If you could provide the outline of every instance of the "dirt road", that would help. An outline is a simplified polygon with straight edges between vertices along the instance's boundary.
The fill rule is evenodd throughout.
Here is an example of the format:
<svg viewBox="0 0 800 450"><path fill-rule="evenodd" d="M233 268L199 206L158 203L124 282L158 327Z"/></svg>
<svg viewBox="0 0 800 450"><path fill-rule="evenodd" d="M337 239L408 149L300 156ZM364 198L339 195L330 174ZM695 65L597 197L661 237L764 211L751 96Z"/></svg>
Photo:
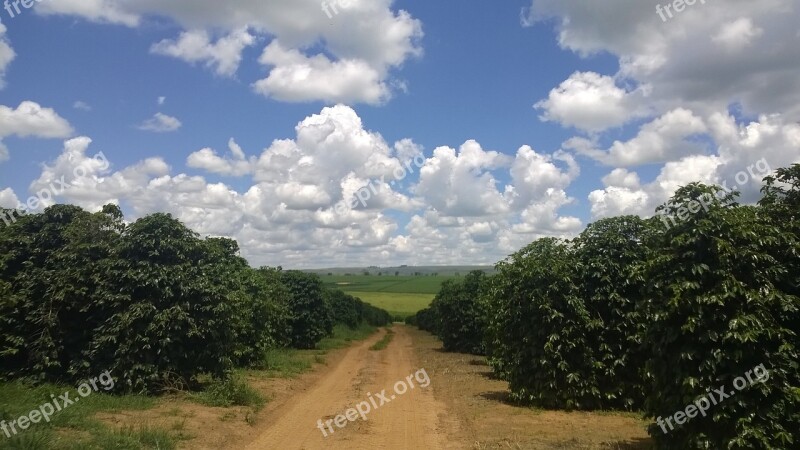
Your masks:
<svg viewBox="0 0 800 450"><path fill-rule="evenodd" d="M448 415L445 405L435 400L432 392L436 385L436 380L431 378L429 387L423 387L425 376L417 372L424 367L416 367L411 337L405 326L396 325L394 338L385 350L370 352L369 347L381 338L385 332L349 349L346 354L308 389L294 396L264 420L254 439L245 449L306 449L437 449L466 448L452 437L458 435L455 423ZM341 428L332 423L333 433L326 426L327 438L318 427L318 420L328 421L370 398L376 401L364 421L360 417ZM394 390L398 381L416 386L401 395ZM387 401L384 405L377 394L384 390ZM419 374L419 379L408 377Z"/></svg>

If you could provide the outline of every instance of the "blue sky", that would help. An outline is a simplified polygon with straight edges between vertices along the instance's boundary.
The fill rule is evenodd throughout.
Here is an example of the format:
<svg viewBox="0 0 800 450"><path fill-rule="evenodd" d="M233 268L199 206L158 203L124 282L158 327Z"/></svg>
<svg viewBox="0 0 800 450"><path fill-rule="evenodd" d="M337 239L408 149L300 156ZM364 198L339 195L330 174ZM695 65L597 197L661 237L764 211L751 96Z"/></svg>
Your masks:
<svg viewBox="0 0 800 450"><path fill-rule="evenodd" d="M650 215L678 186L693 181L722 182L765 157L772 169L800 160L798 0L767 0L769 8L736 1L725 7L710 4L689 9L665 23L655 12L656 3L615 0L599 4L576 1L536 0L502 2L353 0L329 19L318 0L244 0L220 5L209 0L173 2L46 0L13 17L2 9L0 57L0 206L15 207L83 163L90 171L55 199L95 210L105 203L121 204L129 220L160 210L171 213L202 234L236 237L251 263L307 267L360 264L490 264L542 235L572 237L595 219L622 214ZM334 206L421 153L425 160L404 183L383 186L365 208L337 212ZM753 199L762 179L756 175L741 187L746 199ZM88 158L102 151L112 166L93 166Z"/></svg>

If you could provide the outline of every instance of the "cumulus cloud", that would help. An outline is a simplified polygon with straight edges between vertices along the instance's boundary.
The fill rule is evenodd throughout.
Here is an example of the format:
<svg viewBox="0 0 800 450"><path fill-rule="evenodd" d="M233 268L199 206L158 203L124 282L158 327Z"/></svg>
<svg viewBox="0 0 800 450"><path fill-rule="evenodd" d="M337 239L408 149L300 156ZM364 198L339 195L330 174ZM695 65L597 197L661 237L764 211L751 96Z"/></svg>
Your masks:
<svg viewBox="0 0 800 450"><path fill-rule="evenodd" d="M426 157L422 146L407 138L388 144L379 133L369 130L351 107L336 104L306 118L296 125L293 135L273 141L257 156L250 156L231 138L225 155L207 147L189 155L186 167L235 178L235 184L213 183L197 173L176 173L162 158L150 158L120 169L111 161L104 165L92 158L91 139L84 137L67 140L59 157L42 165L42 173L30 186L31 194L48 186L54 179L73 179L75 167L84 166L84 175L52 201L70 202L96 211L106 202L124 205L131 219L155 212L169 212L203 235L230 236L240 241L244 255L255 265L269 264L296 267L312 265L411 264L450 264L459 262L492 263L538 236L571 236L580 229L581 220L560 214L560 208L574 201L566 191L581 171L573 158L562 151L548 156L523 145L514 156L484 149L477 141L467 141L457 149L442 146ZM17 201L12 190L0 191L0 205ZM350 201L366 189L372 194L365 204ZM403 220L391 211L406 212Z"/></svg>
<svg viewBox="0 0 800 450"><path fill-rule="evenodd" d="M0 163L9 159L9 150L1 140L9 136L24 137L51 138L62 138L70 136L73 132L72 126L52 109L43 107L37 103L29 101L23 101L16 109L0 104Z"/></svg>
<svg viewBox="0 0 800 450"><path fill-rule="evenodd" d="M177 118L158 112L152 118L148 119L138 126L140 130L159 133L163 133L176 131L181 128L182 122Z"/></svg>
<svg viewBox="0 0 800 450"><path fill-rule="evenodd" d="M607 151L596 149L591 141L583 140L579 138L568 142L567 147L609 165L621 167L633 166L652 163L661 163L675 160L685 156L704 152L704 144L693 142L690 138L703 134L708 130L704 121L689 110L680 108L669 112L651 122L645 124L639 130L638 135L627 141L615 141Z"/></svg>
<svg viewBox="0 0 800 450"><path fill-rule="evenodd" d="M193 153L188 157L187 162L188 167L202 169L212 173L230 176L240 176L252 173L256 163L256 157L247 158L241 148L232 137L228 144L230 156L220 157L212 148L205 148Z"/></svg>
<svg viewBox="0 0 800 450"><path fill-rule="evenodd" d="M608 0L601 9L592 3L579 0L532 0L529 18L530 25L555 18L559 42L562 47L584 56L608 52L618 57L621 68L615 78L632 80L637 85L650 87L650 104L662 113L681 106L704 116L724 110L732 103L739 103L746 114L783 113L791 120L800 120L800 77L786 75L800 72L800 40L796 25L800 19L800 10L794 0L782 0L710 2L687 9L666 24L662 22L651 3Z"/></svg>
<svg viewBox="0 0 800 450"><path fill-rule="evenodd" d="M423 198L429 206L444 215L478 217L505 213L510 208L497 186L498 182L491 172L496 169L509 166L510 160L508 156L496 151L484 151L478 142L470 140L463 144L458 151L449 147L440 147L434 150L433 155L421 169L419 183L415 188L415 193Z"/></svg>
<svg viewBox="0 0 800 450"><path fill-rule="evenodd" d="M578 0L532 0L524 22L529 27L554 18L560 47L584 57L607 52L619 58L620 71L607 75L576 73L538 104L544 118L591 133L589 137L575 136L564 143L562 147L615 168L602 179L604 187L588 194L593 218L622 214L652 215L655 207L667 200L679 186L697 181L738 187L746 202L757 200L762 177L748 174L763 158L773 169L800 161L800 76L800 34L796 33L800 10L794 0L738 1L698 4L663 24L650 3L611 0L602 7ZM648 164L662 164L657 178L643 181L634 168ZM623 123L628 124L611 143L606 130ZM630 85L643 90L635 102L625 103L635 91L620 87ZM759 117L749 121L741 117Z"/></svg>
<svg viewBox="0 0 800 450"><path fill-rule="evenodd" d="M265 49L259 61L264 65L273 68L267 78L257 81L253 86L254 90L262 95L284 101L297 102L306 102L320 99L332 103L350 101L377 104L385 102L390 96L390 89L383 80L382 74L365 61L356 59L346 59L334 61L321 54L309 57L297 50L283 48L276 39Z"/></svg>
<svg viewBox="0 0 800 450"><path fill-rule="evenodd" d="M535 107L543 111L541 120L557 122L564 126L577 128L584 131L597 132L620 126L637 117L645 115L643 100L647 90L641 88L630 92L618 86L613 78L592 72L575 72L557 88L551 91L548 98L537 103Z"/></svg>
<svg viewBox="0 0 800 450"><path fill-rule="evenodd" d="M13 208L17 208L20 202L12 188L6 188L0 191L0 207L11 209Z"/></svg>
<svg viewBox="0 0 800 450"><path fill-rule="evenodd" d="M151 46L151 53L174 57L190 63L203 63L208 67L213 69L217 75L229 77L233 76L237 71L242 59L242 53L245 48L255 44L256 38L245 29L237 30L226 36L221 37L217 41L212 43L208 32L204 30L193 30L185 32L176 40L164 40ZM162 96L159 100L159 105L163 104Z"/></svg>
<svg viewBox="0 0 800 450"><path fill-rule="evenodd" d="M74 131L68 122L56 113L53 109L42 107L37 103L29 101L24 101L15 109L0 104L0 136L4 137L15 135L20 137L61 138L68 136Z"/></svg>
<svg viewBox="0 0 800 450"><path fill-rule="evenodd" d="M234 76L242 60L244 49L262 39L269 42L260 60L269 72L266 77L253 83L256 92L282 101L299 102L319 100L331 103L341 102L378 104L389 99L394 86L406 86L403 82L394 78L393 73L410 59L421 55L422 23L405 11L392 9L393 0L350 0L349 6L332 20L321 10L319 1L313 0L280 1L246 0L224 4L211 0L181 0L166 2L151 0L62 0L40 4L37 11L43 14L58 14L82 17L88 20L113 23L134 27L141 25L148 16L168 17L178 23L184 30L176 39L168 39L152 45L153 53L175 57L191 63L203 64L222 76Z"/></svg>
<svg viewBox="0 0 800 450"><path fill-rule="evenodd" d="M7 29L1 22L0 24L0 89L5 88L5 74L12 61L15 59L16 55L6 35Z"/></svg>

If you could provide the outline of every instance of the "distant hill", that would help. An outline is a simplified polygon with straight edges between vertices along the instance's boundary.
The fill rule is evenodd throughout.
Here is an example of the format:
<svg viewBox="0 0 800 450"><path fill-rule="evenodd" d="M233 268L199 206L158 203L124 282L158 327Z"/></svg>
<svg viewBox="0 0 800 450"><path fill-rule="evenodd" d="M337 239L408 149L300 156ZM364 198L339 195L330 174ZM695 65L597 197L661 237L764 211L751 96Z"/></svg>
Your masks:
<svg viewBox="0 0 800 450"><path fill-rule="evenodd" d="M494 266L412 266L384 267L372 266L369 267L331 268L302 270L303 272L314 273L320 275L363 275L366 271L373 275L377 275L381 273L384 275L394 275L399 272L400 276L408 276L421 275L426 276L436 274L440 276L447 276L464 275L474 270L482 270L487 273L495 273Z"/></svg>

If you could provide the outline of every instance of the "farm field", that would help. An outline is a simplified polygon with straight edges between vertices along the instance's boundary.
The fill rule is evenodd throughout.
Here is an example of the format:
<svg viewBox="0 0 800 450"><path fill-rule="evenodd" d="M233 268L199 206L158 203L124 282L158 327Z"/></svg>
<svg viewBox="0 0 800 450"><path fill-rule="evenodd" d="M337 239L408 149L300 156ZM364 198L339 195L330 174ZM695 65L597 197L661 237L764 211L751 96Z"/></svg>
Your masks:
<svg viewBox="0 0 800 450"><path fill-rule="evenodd" d="M385 310L394 316L402 318L412 315L428 306L438 292L442 284L447 280L459 277L449 276L416 276L338 275L328 276L321 276L326 288L333 289L339 289L377 307Z"/></svg>

